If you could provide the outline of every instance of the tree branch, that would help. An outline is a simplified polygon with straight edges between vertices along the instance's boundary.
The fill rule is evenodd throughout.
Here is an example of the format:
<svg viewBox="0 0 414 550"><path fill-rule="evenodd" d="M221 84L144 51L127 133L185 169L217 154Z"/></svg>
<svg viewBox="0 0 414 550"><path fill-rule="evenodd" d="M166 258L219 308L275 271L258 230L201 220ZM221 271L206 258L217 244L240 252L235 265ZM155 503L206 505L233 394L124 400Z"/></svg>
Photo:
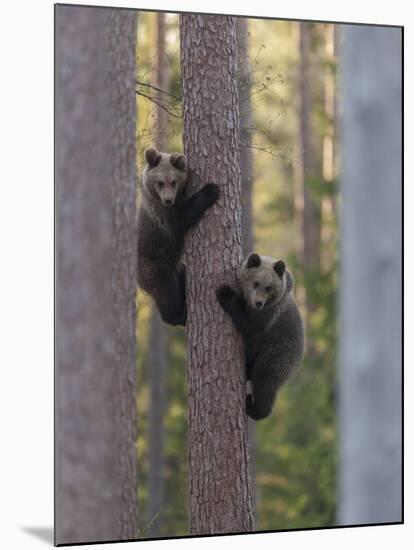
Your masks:
<svg viewBox="0 0 414 550"><path fill-rule="evenodd" d="M182 98L170 92L160 88L154 85L140 81L137 80L136 83L137 84L141 86L147 87L155 90L171 97L181 102Z"/></svg>
<svg viewBox="0 0 414 550"><path fill-rule="evenodd" d="M154 98L137 90L136 89L136 94L146 98L164 110L171 116L178 119L181 119L182 117L171 111L166 107L159 102Z"/></svg>

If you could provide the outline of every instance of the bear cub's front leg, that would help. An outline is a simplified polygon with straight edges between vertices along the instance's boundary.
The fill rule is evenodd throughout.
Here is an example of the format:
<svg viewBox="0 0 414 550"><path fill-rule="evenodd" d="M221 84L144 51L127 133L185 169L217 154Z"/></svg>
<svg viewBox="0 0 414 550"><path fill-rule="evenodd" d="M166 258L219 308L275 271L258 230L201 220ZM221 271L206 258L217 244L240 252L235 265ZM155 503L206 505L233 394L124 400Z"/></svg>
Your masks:
<svg viewBox="0 0 414 550"><path fill-rule="evenodd" d="M235 326L239 332L244 333L248 324L248 314L245 302L242 296L237 293L234 289L227 285L223 285L216 290L216 297L223 309L231 318Z"/></svg>
<svg viewBox="0 0 414 550"><path fill-rule="evenodd" d="M185 202L183 210L183 221L185 226L185 230L187 230L197 223L201 218L205 211L213 205L218 199L220 195L220 189L218 185L213 183L207 183L204 187L194 194Z"/></svg>

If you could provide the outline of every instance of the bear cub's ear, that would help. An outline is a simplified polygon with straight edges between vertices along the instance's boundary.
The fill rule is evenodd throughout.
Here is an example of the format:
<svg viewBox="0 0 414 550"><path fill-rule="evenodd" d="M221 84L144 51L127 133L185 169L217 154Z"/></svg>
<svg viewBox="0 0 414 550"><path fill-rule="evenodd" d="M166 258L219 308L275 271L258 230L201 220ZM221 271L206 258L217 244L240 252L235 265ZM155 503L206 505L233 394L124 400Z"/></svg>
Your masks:
<svg viewBox="0 0 414 550"><path fill-rule="evenodd" d="M286 267L285 263L281 260L278 261L273 264L273 268L277 275L281 278L282 278L284 273L285 273Z"/></svg>
<svg viewBox="0 0 414 550"><path fill-rule="evenodd" d="M152 168L156 167L159 163L161 159L161 155L156 149L150 148L146 150L145 155L146 160L150 168Z"/></svg>
<svg viewBox="0 0 414 550"><path fill-rule="evenodd" d="M182 171L186 171L187 167L186 157L182 154L176 153L172 154L171 155L170 160L172 165L177 169Z"/></svg>
<svg viewBox="0 0 414 550"><path fill-rule="evenodd" d="M261 264L261 260L259 255L255 253L251 253L248 257L246 267L248 268L252 268L259 267Z"/></svg>

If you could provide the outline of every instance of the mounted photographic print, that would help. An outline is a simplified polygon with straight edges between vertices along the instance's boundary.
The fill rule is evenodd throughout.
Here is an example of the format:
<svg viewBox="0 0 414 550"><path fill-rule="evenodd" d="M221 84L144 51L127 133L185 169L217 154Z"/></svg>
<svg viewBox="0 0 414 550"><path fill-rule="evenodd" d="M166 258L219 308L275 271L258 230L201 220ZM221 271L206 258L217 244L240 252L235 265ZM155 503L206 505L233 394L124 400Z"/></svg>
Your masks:
<svg viewBox="0 0 414 550"><path fill-rule="evenodd" d="M402 27L261 18L217 14L175 13L57 4L55 8L56 365L55 374L55 541L57 545L338 527L402 523Z"/></svg>

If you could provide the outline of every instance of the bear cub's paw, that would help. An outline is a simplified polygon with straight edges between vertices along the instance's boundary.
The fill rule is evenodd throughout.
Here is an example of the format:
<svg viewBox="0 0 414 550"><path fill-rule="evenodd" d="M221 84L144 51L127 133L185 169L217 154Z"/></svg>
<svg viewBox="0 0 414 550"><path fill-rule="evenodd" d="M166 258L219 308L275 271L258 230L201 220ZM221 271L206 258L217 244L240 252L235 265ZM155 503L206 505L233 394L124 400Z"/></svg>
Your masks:
<svg viewBox="0 0 414 550"><path fill-rule="evenodd" d="M216 296L218 301L223 307L229 303L236 294L236 293L231 287L227 285L223 285L216 290Z"/></svg>
<svg viewBox="0 0 414 550"><path fill-rule="evenodd" d="M220 196L220 187L216 184L212 183L208 183L203 187L201 191L205 199L208 206L212 206L218 199Z"/></svg>
<svg viewBox="0 0 414 550"><path fill-rule="evenodd" d="M184 308L182 313L171 319L169 324L171 324L173 326L186 326L187 318L187 313L186 308Z"/></svg>

